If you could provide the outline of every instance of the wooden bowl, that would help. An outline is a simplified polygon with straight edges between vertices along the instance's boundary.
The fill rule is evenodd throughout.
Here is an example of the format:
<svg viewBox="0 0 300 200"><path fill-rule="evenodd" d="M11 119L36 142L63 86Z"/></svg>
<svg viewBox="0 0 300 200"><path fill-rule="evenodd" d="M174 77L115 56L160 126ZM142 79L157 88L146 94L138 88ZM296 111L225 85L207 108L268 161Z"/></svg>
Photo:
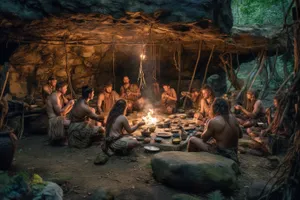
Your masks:
<svg viewBox="0 0 300 200"><path fill-rule="evenodd" d="M172 143L176 145L180 144L181 140L180 138L174 138L173 140L172 138Z"/></svg>
<svg viewBox="0 0 300 200"><path fill-rule="evenodd" d="M151 142L151 138L145 138L144 141L145 144L147 144Z"/></svg>
<svg viewBox="0 0 300 200"><path fill-rule="evenodd" d="M155 142L160 143L161 143L163 139L160 137L156 137L155 140Z"/></svg>
<svg viewBox="0 0 300 200"><path fill-rule="evenodd" d="M149 137L151 134L151 132L147 130L144 130L141 132L142 136L147 137Z"/></svg>
<svg viewBox="0 0 300 200"><path fill-rule="evenodd" d="M173 138L180 138L180 134L178 133L173 133Z"/></svg>
<svg viewBox="0 0 300 200"><path fill-rule="evenodd" d="M149 131L152 132L154 132L156 130L156 126L154 125L150 127L149 126Z"/></svg>

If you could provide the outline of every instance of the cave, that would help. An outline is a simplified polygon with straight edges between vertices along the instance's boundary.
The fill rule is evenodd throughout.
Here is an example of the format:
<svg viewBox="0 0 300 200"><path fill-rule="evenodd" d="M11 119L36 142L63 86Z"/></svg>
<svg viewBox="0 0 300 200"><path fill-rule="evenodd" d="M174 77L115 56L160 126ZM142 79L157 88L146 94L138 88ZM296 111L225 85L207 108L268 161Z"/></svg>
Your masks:
<svg viewBox="0 0 300 200"><path fill-rule="evenodd" d="M256 163L267 163L267 158L250 156L239 148L244 144L256 146L258 142L251 138L247 127L242 125L236 120L234 126L242 138L236 140L234 151L242 160L233 160L226 156L200 152L179 152L189 150L190 141L200 133L206 133L211 119L195 117L199 110L185 110L185 102L179 106L179 99L183 92L197 90L201 93L204 85L210 85L215 92L212 104L219 99L224 100L228 107L226 116L235 115L235 106L240 106L247 96L257 77L260 76L261 91L259 97L263 97L276 72L276 58L283 55L292 59L291 26L298 26L294 34L299 36L299 19L293 24L282 27L271 25L235 25L231 0L113 0L109 1L105 0L3 0L0 5L0 82L1 86L0 107L1 118L0 127L11 127L10 131L4 131L0 138L0 147L7 148L1 142L8 135L11 141L18 139L20 146L13 145L14 149L7 154L0 154L6 158L11 155L7 177L14 179L8 185L17 180L29 183L24 194L15 193L14 187L5 188L2 184L2 171L0 175L0 198L4 197L8 191L12 195L32 195L35 190L27 191L32 185L44 186L48 183L39 176L57 183L58 193L64 193L66 199L114 199L106 189L112 189L117 199L202 199L203 194L214 191L208 199L219 199L223 194L230 199L244 199L249 187L249 182L269 178L271 173ZM67 98L75 104L82 99L84 88L87 84L96 95L85 104L94 109L97 105L98 95L105 90L105 85L110 82L114 90L119 93L125 76L129 76L131 83L137 83L142 94L150 105L144 110L127 114L123 112L129 126L135 127L136 135L130 133L126 135L143 144L143 148L138 147L138 159L129 157L124 159L112 153L104 166L94 166L102 150L102 143L108 144L105 130L112 127L107 126L106 116L101 119L101 141L84 149L57 147L48 140L50 119L45 100L42 96L43 86L48 83L48 77L55 77L59 82L66 81L68 87ZM274 96L282 89L286 92L276 119L281 121L255 123L255 127L270 126L277 125L277 131L285 119L284 114L296 121L299 104L299 38L295 37L294 52L296 58L294 72L285 71L285 79L272 94L267 103L272 104ZM177 91L176 105L179 109L170 114L157 112L156 107L161 101L153 98L153 83L160 83L160 96L163 91L162 84L168 84ZM255 63L246 65L247 77L243 78L238 76L242 63ZM60 124L64 132L69 130L70 124ZM24 170L31 176L31 181L23 174L15 175ZM150 126L145 130L139 127L139 123ZM294 132L298 124L294 122L290 124ZM242 181L238 181L238 176L242 176ZM283 20L287 21L288 12ZM155 149L147 148L147 144ZM236 95L231 99L226 97ZM229 121L225 121L231 127Z"/></svg>

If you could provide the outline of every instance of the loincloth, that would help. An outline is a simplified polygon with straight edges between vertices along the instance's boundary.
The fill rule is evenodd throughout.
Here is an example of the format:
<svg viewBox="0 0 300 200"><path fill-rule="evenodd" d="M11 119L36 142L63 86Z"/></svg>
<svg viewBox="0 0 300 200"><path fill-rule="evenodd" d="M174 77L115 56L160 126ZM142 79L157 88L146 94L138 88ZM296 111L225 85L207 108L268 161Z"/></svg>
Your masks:
<svg viewBox="0 0 300 200"><path fill-rule="evenodd" d="M92 141L92 137L100 134L100 128L102 127L96 126L91 126L89 123L85 122L73 122L69 125L68 132L68 143L70 147L83 148L85 148L91 145Z"/></svg>
<svg viewBox="0 0 300 200"><path fill-rule="evenodd" d="M133 140L132 138L128 137L120 137L122 138L118 139L110 144L110 148L115 152L122 152L128 150L128 146L129 142Z"/></svg>
<svg viewBox="0 0 300 200"><path fill-rule="evenodd" d="M237 148L221 148L216 146L216 144L209 144L208 151L210 153L223 156L224 157L228 158L236 162L237 163L239 163L237 151Z"/></svg>
<svg viewBox="0 0 300 200"><path fill-rule="evenodd" d="M49 119L48 134L49 137L51 141L56 140L64 139L65 138L64 127L64 123L65 117L61 116L56 116L58 117L53 117Z"/></svg>

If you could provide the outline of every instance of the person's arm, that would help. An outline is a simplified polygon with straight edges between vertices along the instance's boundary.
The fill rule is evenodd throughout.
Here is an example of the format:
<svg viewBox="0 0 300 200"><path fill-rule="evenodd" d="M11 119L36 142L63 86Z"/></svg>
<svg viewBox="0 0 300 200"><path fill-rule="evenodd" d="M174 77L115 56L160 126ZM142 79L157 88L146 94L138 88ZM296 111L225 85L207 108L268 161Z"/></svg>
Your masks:
<svg viewBox="0 0 300 200"><path fill-rule="evenodd" d="M69 100L64 96L62 94L62 100L63 98L64 105L68 104Z"/></svg>
<svg viewBox="0 0 300 200"><path fill-rule="evenodd" d="M87 106L85 109L87 113L87 116L90 118L99 122L99 121L103 121L104 119L104 117L100 115L98 115L94 112Z"/></svg>
<svg viewBox="0 0 300 200"><path fill-rule="evenodd" d="M201 99L200 103L200 107L199 111L200 109L200 114L204 116L205 110L205 106L206 104L204 99Z"/></svg>
<svg viewBox="0 0 300 200"><path fill-rule="evenodd" d="M119 94L115 91L113 91L114 99L116 101L120 99L120 98Z"/></svg>
<svg viewBox="0 0 300 200"><path fill-rule="evenodd" d="M174 89L171 90L172 94L170 97L170 95L166 95L168 99L175 101L177 101L177 95Z"/></svg>
<svg viewBox="0 0 300 200"><path fill-rule="evenodd" d="M43 90L45 94L50 95L51 93L50 88L49 90L49 86L45 85L44 87L43 85Z"/></svg>
<svg viewBox="0 0 300 200"><path fill-rule="evenodd" d="M52 97L53 107L54 110L57 115L63 116L70 112L70 110L71 110L74 103L74 101L73 100L69 101L67 105L63 107L62 106L58 97L56 96L54 97Z"/></svg>
<svg viewBox="0 0 300 200"><path fill-rule="evenodd" d="M104 100L104 96L105 95L101 94L98 96L97 105L98 110L101 114L102 111L102 108L101 108L103 100Z"/></svg>
<svg viewBox="0 0 300 200"><path fill-rule="evenodd" d="M125 98L126 96L126 95L125 91L123 87L121 87L120 90L120 94L121 98Z"/></svg>
<svg viewBox="0 0 300 200"><path fill-rule="evenodd" d="M204 141L202 142L207 142L209 139L213 137L214 129L213 120L210 120L207 125L206 129L205 130L201 136L201 139Z"/></svg>
<svg viewBox="0 0 300 200"><path fill-rule="evenodd" d="M257 100L254 105L254 108L252 112L247 111L245 108L241 107L241 111L246 115L251 118L255 118L259 113L261 111L261 107L263 106L261 101L259 100Z"/></svg>
<svg viewBox="0 0 300 200"><path fill-rule="evenodd" d="M127 133L131 134L132 133L136 131L139 127L145 124L144 122L141 122L134 126L130 127L128 120L124 115L122 118L122 124Z"/></svg>

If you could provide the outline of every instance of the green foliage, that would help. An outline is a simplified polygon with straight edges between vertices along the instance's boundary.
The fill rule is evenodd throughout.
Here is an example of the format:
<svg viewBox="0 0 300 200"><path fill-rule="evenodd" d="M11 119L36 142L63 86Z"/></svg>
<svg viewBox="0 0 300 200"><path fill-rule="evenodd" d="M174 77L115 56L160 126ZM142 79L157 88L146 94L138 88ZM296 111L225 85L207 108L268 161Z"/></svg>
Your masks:
<svg viewBox="0 0 300 200"><path fill-rule="evenodd" d="M210 193L207 195L208 199L209 200L224 200L225 199L221 192L218 190L217 191L213 191L215 192Z"/></svg>
<svg viewBox="0 0 300 200"><path fill-rule="evenodd" d="M281 25L284 23L284 17L291 2L291 0L232 0L232 6L234 21L234 25L264 24ZM289 13L288 18L288 22L291 22L291 13Z"/></svg>

